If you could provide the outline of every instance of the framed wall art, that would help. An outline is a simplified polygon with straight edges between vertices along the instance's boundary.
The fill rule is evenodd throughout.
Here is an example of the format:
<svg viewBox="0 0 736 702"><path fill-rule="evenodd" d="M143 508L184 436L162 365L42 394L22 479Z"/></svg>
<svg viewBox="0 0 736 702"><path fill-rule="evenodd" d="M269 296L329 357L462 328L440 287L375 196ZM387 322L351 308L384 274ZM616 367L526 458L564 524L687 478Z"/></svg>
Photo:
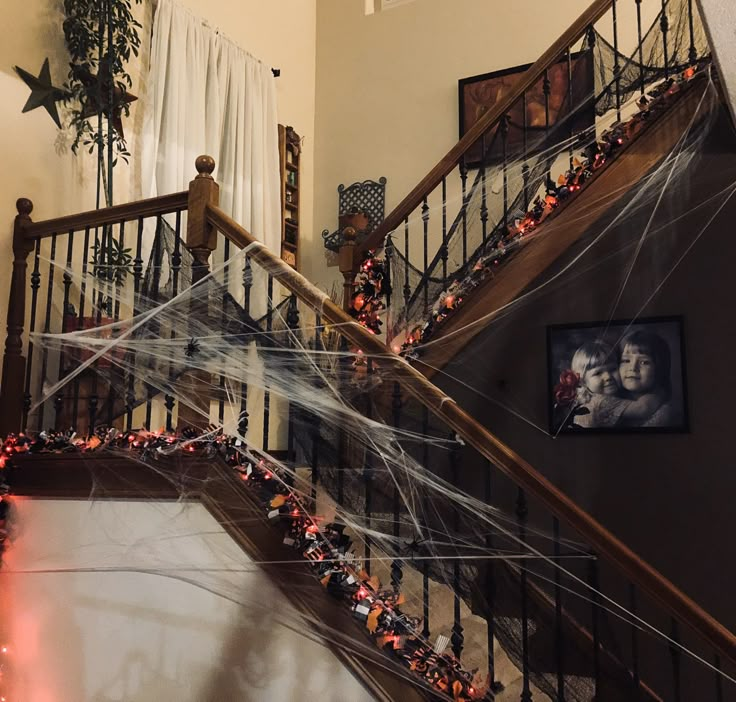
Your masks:
<svg viewBox="0 0 736 702"><path fill-rule="evenodd" d="M577 133L593 126L595 117L592 98L594 89L593 59L591 50L572 54L569 66L567 58L552 65L546 73L550 83L549 97L545 97L543 80L538 80L526 93L526 107L520 99L509 112L509 129L506 141L507 160L522 157L524 146L524 126L527 130L526 138L527 156L540 147L541 138L548 133L550 139L556 142L569 136L570 132ZM513 85L532 64L526 64L459 80L459 129L460 138L491 108L512 89ZM478 142L469 153L467 159L468 166L477 167L481 162L481 148L485 147L487 165L500 162L503 157L503 143L496 127L486 135L485 143ZM567 118L570 111L570 102L574 108L572 123ZM549 113L549 131L547 127L547 113Z"/></svg>
<svg viewBox="0 0 736 702"><path fill-rule="evenodd" d="M687 432L688 422L683 323L682 317L662 317L645 319L584 323L550 326L547 330L548 354L548 387L550 431L553 436L563 433L612 432Z"/></svg>

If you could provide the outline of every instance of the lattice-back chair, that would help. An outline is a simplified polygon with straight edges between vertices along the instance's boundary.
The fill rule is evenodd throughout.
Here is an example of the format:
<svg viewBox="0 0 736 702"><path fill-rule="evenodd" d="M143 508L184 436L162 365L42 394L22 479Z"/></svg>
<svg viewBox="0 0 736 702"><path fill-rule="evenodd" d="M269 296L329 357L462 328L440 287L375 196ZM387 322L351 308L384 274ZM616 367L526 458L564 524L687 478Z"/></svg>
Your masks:
<svg viewBox="0 0 736 702"><path fill-rule="evenodd" d="M381 177L378 181L368 180L354 183L346 187L343 183L338 186L339 203L338 222L338 229L333 232L323 230L322 235L326 249L338 253L342 240L342 231L347 225L356 228L357 241L361 241L376 229L384 218L386 177Z"/></svg>

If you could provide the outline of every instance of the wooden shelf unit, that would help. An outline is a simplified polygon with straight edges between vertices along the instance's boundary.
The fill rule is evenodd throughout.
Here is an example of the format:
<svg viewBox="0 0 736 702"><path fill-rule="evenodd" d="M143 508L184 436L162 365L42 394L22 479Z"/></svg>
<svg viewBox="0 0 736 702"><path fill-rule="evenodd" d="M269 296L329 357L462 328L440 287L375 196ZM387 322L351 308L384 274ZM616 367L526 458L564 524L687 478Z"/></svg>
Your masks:
<svg viewBox="0 0 736 702"><path fill-rule="evenodd" d="M299 200L300 172L301 141L299 136L291 126L278 125L281 184L281 258L294 268L298 270L299 260L300 211Z"/></svg>

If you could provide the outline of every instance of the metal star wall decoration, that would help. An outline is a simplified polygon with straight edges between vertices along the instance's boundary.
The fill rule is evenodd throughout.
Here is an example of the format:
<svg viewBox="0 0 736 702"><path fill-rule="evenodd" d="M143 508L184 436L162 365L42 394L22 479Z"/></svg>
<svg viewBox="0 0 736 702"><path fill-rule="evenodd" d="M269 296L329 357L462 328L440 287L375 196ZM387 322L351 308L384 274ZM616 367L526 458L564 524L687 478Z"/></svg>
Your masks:
<svg viewBox="0 0 736 702"><path fill-rule="evenodd" d="M37 77L17 66L13 66L16 72L32 91L22 111L24 113L43 106L59 128L61 128L61 123L55 103L68 96L65 91L52 85L48 58L46 58Z"/></svg>
<svg viewBox="0 0 736 702"><path fill-rule="evenodd" d="M126 107L139 98L118 84L112 85L112 97L111 94L111 84L109 76L103 76L101 80L98 75L92 73L85 69L77 69L77 75L85 87L87 100L82 112L82 118L89 118L100 113L108 117L110 123L123 140L124 136L122 121L122 114ZM108 106L111 100L112 110Z"/></svg>

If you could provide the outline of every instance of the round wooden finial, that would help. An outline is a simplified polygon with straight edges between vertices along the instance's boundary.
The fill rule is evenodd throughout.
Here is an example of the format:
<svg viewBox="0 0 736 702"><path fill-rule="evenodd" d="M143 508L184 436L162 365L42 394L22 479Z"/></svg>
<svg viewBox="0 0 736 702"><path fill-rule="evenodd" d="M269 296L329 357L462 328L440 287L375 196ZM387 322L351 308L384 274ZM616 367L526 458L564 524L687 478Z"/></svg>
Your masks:
<svg viewBox="0 0 736 702"><path fill-rule="evenodd" d="M345 243L351 242L355 241L357 237L357 233L354 227L350 226L346 226L341 232Z"/></svg>
<svg viewBox="0 0 736 702"><path fill-rule="evenodd" d="M19 198L16 202L16 208L19 215L29 217L33 209L33 204L31 200L27 198Z"/></svg>
<svg viewBox="0 0 736 702"><path fill-rule="evenodd" d="M195 161L195 166L198 173L198 178L212 178L212 174L215 168L215 160L211 156L205 155L199 155Z"/></svg>

